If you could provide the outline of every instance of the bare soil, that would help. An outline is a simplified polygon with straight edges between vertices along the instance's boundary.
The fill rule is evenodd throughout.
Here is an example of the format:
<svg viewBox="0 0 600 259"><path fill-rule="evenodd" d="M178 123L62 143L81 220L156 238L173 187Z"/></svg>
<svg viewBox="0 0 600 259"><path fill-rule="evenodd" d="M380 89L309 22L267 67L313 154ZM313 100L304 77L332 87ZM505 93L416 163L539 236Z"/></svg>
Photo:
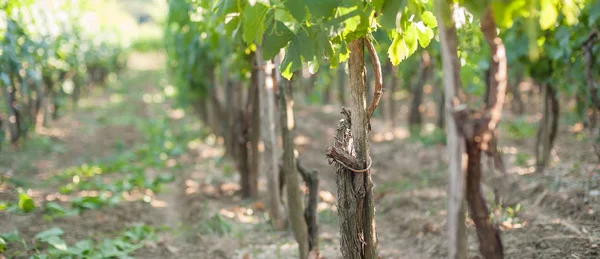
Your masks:
<svg viewBox="0 0 600 259"><path fill-rule="evenodd" d="M114 235L128 225L138 223L167 228L159 232L158 240L149 242L133 256L141 258L297 258L297 248L290 231L273 231L266 218L264 191L259 200L243 200L235 193L239 188L234 163L221 157L223 153L222 140L211 136L193 144L175 161L181 166L170 168L177 179L165 187L163 192L153 195L153 203L138 201L121 203L114 207L87 211L80 215L47 220L40 211L28 214L0 213L0 233L18 229L22 237L31 238L40 231L55 225L62 228L68 243L91 237L97 240ZM484 185L490 203L494 201L493 188L498 187L505 208L520 205L520 211L514 215L515 222L498 221L507 258L600 258L600 168L590 143L578 134L570 132L568 125L561 125L551 167L543 173L532 174L532 160L517 166L518 153L532 154L534 139L513 139L503 132L500 137L508 172L506 176L488 169ZM442 145L426 146L410 137L404 123L406 112L395 114L399 126L391 130L382 120L374 119L371 135L371 148L377 208L377 230L381 258L445 258L446 154ZM142 69L134 65L163 61L155 56L136 54L130 64L135 64L119 78L136 76L143 79L121 91L129 109L110 108L114 88L98 91L87 96L89 107L68 113L44 131L43 135L52 137L53 144L62 148L43 151L26 145L20 150L3 150L0 154L0 174L7 174L31 181L43 181L67 167L116 153L114 139L120 139L126 148L141 142L144 138L133 123L97 123L104 120L115 121L126 115L142 120L157 115L156 110L175 111L173 99L166 103L143 102L143 93L156 93L165 86L148 78L161 67L145 65ZM339 232L336 219L335 172L324 156L325 147L332 142L333 132L340 118L338 105L314 106L299 104L296 110L297 129L295 140L304 166L318 170L321 184L320 222L321 254L326 258L341 258L339 251ZM175 133L182 124L198 123L197 116L188 112L183 116L164 120ZM39 206L56 189L50 186L32 184L31 192ZM470 258L479 258L477 240L472 222L468 221ZM13 187L0 184L0 200L14 200ZM261 191L266 190L266 181L261 179Z"/></svg>

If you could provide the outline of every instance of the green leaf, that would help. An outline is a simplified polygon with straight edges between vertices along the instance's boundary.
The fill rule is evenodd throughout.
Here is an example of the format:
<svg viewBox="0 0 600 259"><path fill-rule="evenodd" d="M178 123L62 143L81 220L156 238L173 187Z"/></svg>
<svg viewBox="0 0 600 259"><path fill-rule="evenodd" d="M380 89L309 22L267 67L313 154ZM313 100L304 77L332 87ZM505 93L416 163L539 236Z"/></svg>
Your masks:
<svg viewBox="0 0 600 259"><path fill-rule="evenodd" d="M393 65L396 66L403 60L408 56L408 49L403 39L402 34L398 33L397 32L388 50L388 55Z"/></svg>
<svg viewBox="0 0 600 259"><path fill-rule="evenodd" d="M297 46L302 46L298 50L303 62L312 61L317 53L316 52L316 44L314 36L315 31L314 26L305 30L302 28L298 31L293 39Z"/></svg>
<svg viewBox="0 0 600 259"><path fill-rule="evenodd" d="M35 238L42 241L46 241L47 239L51 237L63 235L64 233L65 232L61 229L57 227L53 227L53 228L46 230L42 231L35 235Z"/></svg>
<svg viewBox="0 0 600 259"><path fill-rule="evenodd" d="M360 15L358 11L357 12L358 7L354 7L348 8L344 7L340 7L339 9L338 7L338 16L350 15L350 17L349 17L343 21L345 25L344 28L344 34L347 34L356 30L358 27L360 23Z"/></svg>
<svg viewBox="0 0 600 259"><path fill-rule="evenodd" d="M93 242L90 240L83 240L78 242L73 246L69 246L66 251L73 255L84 256L85 254L90 252L93 248Z"/></svg>
<svg viewBox="0 0 600 259"><path fill-rule="evenodd" d="M546 30L550 28L556 23L558 16L558 12L552 0L541 0L540 3L541 3L540 24L542 30Z"/></svg>
<svg viewBox="0 0 600 259"><path fill-rule="evenodd" d="M9 232L5 233L1 233L0 236L2 238L6 241L11 242L18 241L19 239L19 234L17 230L16 230Z"/></svg>
<svg viewBox="0 0 600 259"><path fill-rule="evenodd" d="M19 196L18 208L22 211L27 213L35 209L35 204L33 200L25 193L20 193Z"/></svg>
<svg viewBox="0 0 600 259"><path fill-rule="evenodd" d="M280 52L281 48L284 48L294 35L282 22L276 21L274 24L273 22L267 32L270 33L265 36L265 40L262 47L263 47L262 56L264 60L268 60L272 59Z"/></svg>
<svg viewBox="0 0 600 259"><path fill-rule="evenodd" d="M280 65L280 69L282 76L289 80L292 77L293 73L302 67L302 61L300 52L303 47L297 40L293 40L288 46L286 50L285 56Z"/></svg>
<svg viewBox="0 0 600 259"><path fill-rule="evenodd" d="M0 252L4 252L4 251L6 247L7 243L1 236L0 239Z"/></svg>
<svg viewBox="0 0 600 259"><path fill-rule="evenodd" d="M233 35L235 31L239 28L241 22L241 18L239 16L235 16L224 26L226 34Z"/></svg>
<svg viewBox="0 0 600 259"><path fill-rule="evenodd" d="M311 15L317 18L324 18L329 17L334 14L333 13L333 12L338 5L340 3L336 0L307 0L305 2Z"/></svg>
<svg viewBox="0 0 600 259"><path fill-rule="evenodd" d="M418 46L417 42L418 36L417 27L416 29L415 24L410 24L404 32L403 38L406 44L408 51L407 56L411 55L417 50Z"/></svg>
<svg viewBox="0 0 600 259"><path fill-rule="evenodd" d="M287 0L284 4L287 9L290 13L299 23L303 22L306 18L306 6L303 0Z"/></svg>
<svg viewBox="0 0 600 259"><path fill-rule="evenodd" d="M430 28L425 26L421 23L417 23L418 35L418 39L419 43L422 48L426 48L429 44L434 35L433 29Z"/></svg>
<svg viewBox="0 0 600 259"><path fill-rule="evenodd" d="M12 85L11 84L10 79L8 75L9 74L4 73L0 73L0 81L6 86Z"/></svg>
<svg viewBox="0 0 600 259"><path fill-rule="evenodd" d="M436 17L434 16L432 12L428 11L425 11L422 15L421 13L421 18L423 22L427 27L432 28L436 28L438 25Z"/></svg>
<svg viewBox="0 0 600 259"><path fill-rule="evenodd" d="M262 4L256 3L254 6L248 5L245 7L243 15L243 40L247 43L252 43L256 40L257 44L262 44L262 36L266 29L266 19L268 7Z"/></svg>
<svg viewBox="0 0 600 259"><path fill-rule="evenodd" d="M372 3L373 8L377 11L381 10L386 1L387 0L372 0L371 5Z"/></svg>
<svg viewBox="0 0 600 259"><path fill-rule="evenodd" d="M58 236L50 236L49 238L44 241L48 243L48 244L59 250L63 251L67 251L67 245L65 241L61 238Z"/></svg>
<svg viewBox="0 0 600 259"><path fill-rule="evenodd" d="M407 0L390 0L384 2L382 9L382 14L380 18L380 24L383 28L390 29L396 29L396 21L398 13L403 8L407 5Z"/></svg>

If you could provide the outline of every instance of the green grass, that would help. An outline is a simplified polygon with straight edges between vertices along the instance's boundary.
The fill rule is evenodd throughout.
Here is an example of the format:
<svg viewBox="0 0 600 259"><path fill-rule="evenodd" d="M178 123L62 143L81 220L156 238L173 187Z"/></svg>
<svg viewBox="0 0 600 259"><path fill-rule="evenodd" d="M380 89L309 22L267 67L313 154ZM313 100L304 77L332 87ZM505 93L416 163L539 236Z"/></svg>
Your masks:
<svg viewBox="0 0 600 259"><path fill-rule="evenodd" d="M0 233L0 253L4 253L10 258L26 257L27 254L33 254L28 258L116 258L131 258L130 254L144 246L144 242L148 240L156 240L156 235L157 229L149 226L141 225L136 225L127 228L114 238L106 238L99 242L89 239L82 240L70 245L61 237L65 234L62 229L55 227L37 233L34 237L35 241L32 245L28 245L25 238L20 236L18 231L4 233ZM20 249L10 249L16 247Z"/></svg>

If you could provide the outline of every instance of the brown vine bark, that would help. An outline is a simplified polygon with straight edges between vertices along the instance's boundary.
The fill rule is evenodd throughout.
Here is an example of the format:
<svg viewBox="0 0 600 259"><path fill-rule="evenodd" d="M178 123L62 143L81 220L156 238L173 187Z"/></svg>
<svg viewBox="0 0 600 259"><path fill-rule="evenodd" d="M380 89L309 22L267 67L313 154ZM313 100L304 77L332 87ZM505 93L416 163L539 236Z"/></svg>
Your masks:
<svg viewBox="0 0 600 259"><path fill-rule="evenodd" d="M437 107L437 117L436 126L440 129L444 129L445 127L445 108L444 104L445 94L442 88L440 87L435 87L438 88L437 101L438 102ZM439 84L439 82L435 84Z"/></svg>
<svg viewBox="0 0 600 259"><path fill-rule="evenodd" d="M594 63L593 62L594 59L592 50L593 46L598 39L599 35L598 31L593 31L588 37L582 46L584 54L585 64L585 76L591 98L595 109L592 111L591 116L590 123L592 134L594 138L593 145L596 155L600 160L600 142L598 141L600 132L597 128L597 117L600 110L600 98L598 95L598 85L594 82L593 67Z"/></svg>
<svg viewBox="0 0 600 259"><path fill-rule="evenodd" d="M536 163L536 172L542 172L548 165L550 161L550 154L557 134L559 117L559 103L556 91L550 83L542 84L542 118L539 123L536 138L536 147L535 151Z"/></svg>
<svg viewBox="0 0 600 259"><path fill-rule="evenodd" d="M484 258L503 258L504 254L499 232L493 225L489 216L489 211L481 189L481 155L484 151L497 162L500 158L496 148L496 129L501 117L508 82L506 51L501 39L497 35L492 9L488 8L481 20L481 30L490 49L491 56L488 83L486 106L483 117L481 113L471 113L467 121L463 121L461 130L465 138L468 161L467 170L467 199L469 207L469 214L476 226L480 247L480 251Z"/></svg>
<svg viewBox="0 0 600 259"><path fill-rule="evenodd" d="M422 126L422 118L420 108L423 101L424 89L423 90L424 85L431 74L432 70L431 57L427 51L423 51L421 58L421 73L417 84L412 87L412 94L413 96L410 108L409 117L409 126L411 130L411 134L415 132L418 133L418 129Z"/></svg>
<svg viewBox="0 0 600 259"><path fill-rule="evenodd" d="M452 16L452 6L445 0L438 0L434 1L436 16L439 26L438 31L440 39L440 50L442 58L443 79L444 85L446 129L449 167L448 184L447 232L448 242L448 258L457 259L467 258L467 249L465 219L465 208L464 204L466 175L463 166L465 154L465 143L458 129L458 123L453 115L454 109L461 103L461 99L460 91L462 87L462 83L460 77L460 65L457 54L457 35L456 30Z"/></svg>
<svg viewBox="0 0 600 259"><path fill-rule="evenodd" d="M307 258L309 253L309 236L306 222L302 215L304 211L303 208L301 192L300 192L298 175L296 171L296 167L294 151L294 143L293 141L295 129L295 123L293 111L293 107L294 103L292 95L291 85L290 81L283 81L278 86L278 100L280 116L280 122L282 134L283 150L283 170L285 177L285 181L287 189L287 197L289 216L289 221L293 230L295 238L299 246L299 253L301 259Z"/></svg>
<svg viewBox="0 0 600 259"><path fill-rule="evenodd" d="M261 58L254 55L253 64L253 68L251 76L251 84L248 92L246 106L242 120L243 120L243 125L241 131L239 143L239 148L242 149L240 153L243 157L245 154L246 163L240 162L241 173L240 184L242 193L242 197L247 198L257 197L258 193L258 169L260 156L258 150L258 144L260 137L259 118L259 85L261 73L256 64L257 60ZM264 82L264 73L262 76Z"/></svg>
<svg viewBox="0 0 600 259"><path fill-rule="evenodd" d="M20 135L20 122L19 113L16 107L16 102L15 95L16 89L12 80L10 85L3 85L0 87L2 91L2 97L3 95L5 100L7 111L7 117L8 127L10 135L10 140L9 138L10 143L15 144L18 139L19 139Z"/></svg>
<svg viewBox="0 0 600 259"><path fill-rule="evenodd" d="M309 191L308 196L307 203L306 207L304 211L304 217L307 225L308 231L309 251L318 253L319 246L318 239L318 216L317 212L319 185L318 173L314 170L309 170L302 165L299 159L297 159L296 162L297 169L306 185Z"/></svg>
<svg viewBox="0 0 600 259"><path fill-rule="evenodd" d="M327 149L327 156L332 164L335 160L338 201L338 210L340 222L341 240L341 252L344 258L378 258L374 203L373 196L373 184L367 162L370 161L368 140L367 135L369 124L369 112L366 106L366 92L364 50L365 43L369 44L367 40L357 39L350 43L351 54L348 60L350 89L352 97L351 111L342 108L343 117L337 128L333 146ZM348 162L345 167L340 161L344 158L334 156L330 150L340 150L348 155L352 162ZM364 173L356 173L346 167L349 165L359 165L358 169L366 169ZM374 95L373 102L378 102L378 97ZM377 60L373 59L374 65L379 65Z"/></svg>
<svg viewBox="0 0 600 259"><path fill-rule="evenodd" d="M339 104L343 106L346 105L345 92L345 79L346 75L345 70L345 64L341 63L343 64L340 64L337 70L337 78L338 92L337 90Z"/></svg>
<svg viewBox="0 0 600 259"><path fill-rule="evenodd" d="M264 148L263 156L264 170L266 174L268 191L269 191L268 200L269 215L276 230L282 230L285 226L285 222L282 204L280 203L279 182L278 175L279 175L277 163L278 160L277 155L276 131L274 88L277 83L276 78L277 69L272 62L263 62L262 59L259 63L261 67L264 67L265 79L260 87L260 94L262 102L259 104L261 112L261 137ZM261 51L261 47L257 47L257 56L262 56Z"/></svg>
<svg viewBox="0 0 600 259"><path fill-rule="evenodd" d="M388 102L390 123L391 127L395 127L396 122L395 124L396 103L393 97L399 86L399 79L398 81L399 76L397 70L397 68L392 65L391 62L388 62L389 66L391 66L391 76L389 92L388 97Z"/></svg>

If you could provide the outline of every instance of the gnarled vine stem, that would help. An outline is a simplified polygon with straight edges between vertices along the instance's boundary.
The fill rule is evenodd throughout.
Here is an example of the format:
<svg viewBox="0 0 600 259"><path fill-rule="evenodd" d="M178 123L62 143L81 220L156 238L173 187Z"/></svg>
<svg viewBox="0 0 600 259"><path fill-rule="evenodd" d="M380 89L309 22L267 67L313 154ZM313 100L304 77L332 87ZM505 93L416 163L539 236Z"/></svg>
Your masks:
<svg viewBox="0 0 600 259"><path fill-rule="evenodd" d="M375 80L375 87L373 95L373 99L372 99L367 111L367 117L370 119L378 105L380 100L383 93L383 82L381 68L381 64L378 57L373 44L366 36L364 39L364 43L368 50L370 57L372 61Z"/></svg>

